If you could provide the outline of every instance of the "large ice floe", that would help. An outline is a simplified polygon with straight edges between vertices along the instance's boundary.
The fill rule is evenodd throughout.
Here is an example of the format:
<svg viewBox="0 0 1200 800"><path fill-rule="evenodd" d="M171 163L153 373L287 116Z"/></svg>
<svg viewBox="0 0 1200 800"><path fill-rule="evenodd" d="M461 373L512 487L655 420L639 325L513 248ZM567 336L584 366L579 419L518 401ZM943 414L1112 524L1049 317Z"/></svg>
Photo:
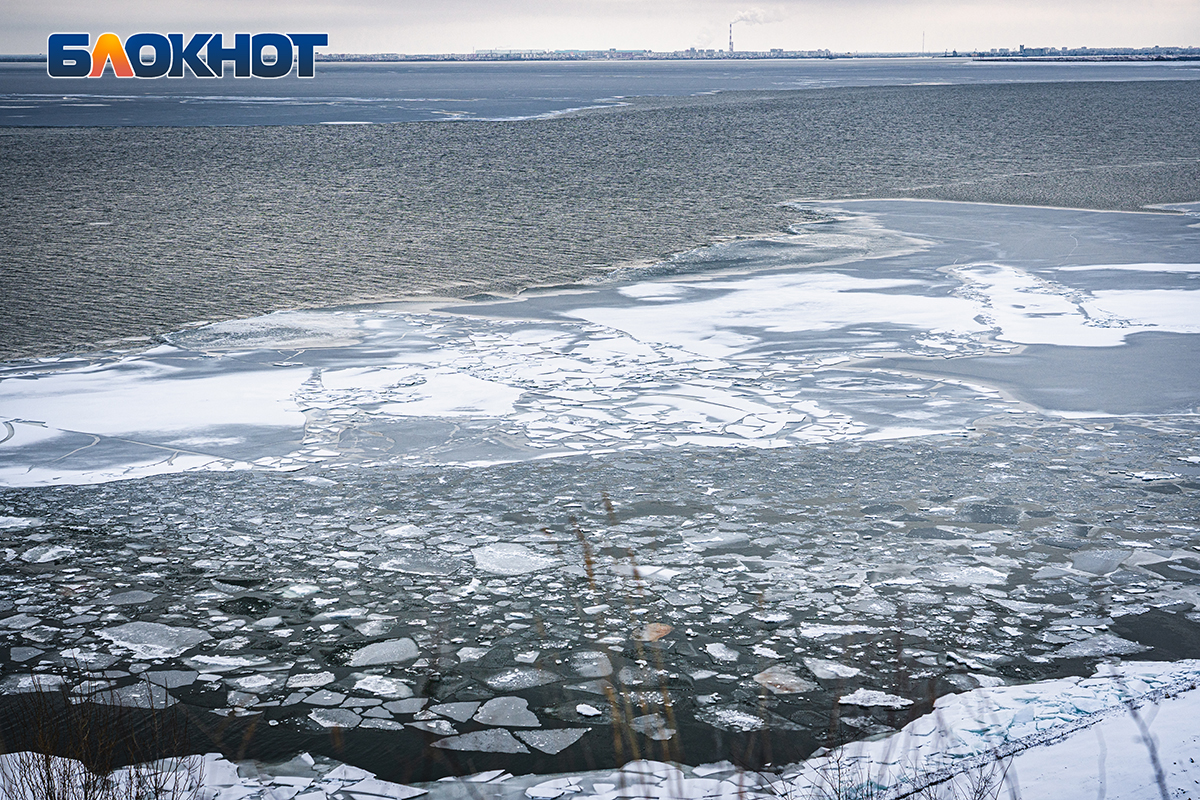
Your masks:
<svg viewBox="0 0 1200 800"><path fill-rule="evenodd" d="M0 384L0 738L20 742L20 712L41 696L63 708L98 704L184 725L196 751L218 750L241 764L209 759L214 797L400 797L416 791L503 796L714 797L754 792L804 798L801 772L866 757L891 784L1004 755L1084 743L1171 718L1160 761L1197 731L1186 714L1200 651L1200 454L1196 442L1200 381L1199 230L1188 214L1126 214L903 201L860 201L810 206L791 234L727 242L592 283L486 302L381 305L275 314L181 331L147 352L63 357L3 365Z"/></svg>

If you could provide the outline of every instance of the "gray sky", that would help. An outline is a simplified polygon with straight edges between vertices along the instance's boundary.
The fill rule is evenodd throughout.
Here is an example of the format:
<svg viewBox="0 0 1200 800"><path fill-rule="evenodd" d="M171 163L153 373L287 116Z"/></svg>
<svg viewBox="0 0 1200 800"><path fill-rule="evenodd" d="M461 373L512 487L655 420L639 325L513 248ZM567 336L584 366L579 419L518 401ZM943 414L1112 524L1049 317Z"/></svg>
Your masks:
<svg viewBox="0 0 1200 800"><path fill-rule="evenodd" d="M784 0L759 3L734 0L286 0L175 2L153 0L0 0L0 52L45 52L47 34L58 31L115 32L123 36L140 31L163 32L329 32L331 52L469 52L475 49L599 49L612 47L663 50L728 46L728 23L741 17L734 30L736 49L830 49L840 51L916 51L924 44L929 51L1050 46L1200 46L1200 0Z"/></svg>

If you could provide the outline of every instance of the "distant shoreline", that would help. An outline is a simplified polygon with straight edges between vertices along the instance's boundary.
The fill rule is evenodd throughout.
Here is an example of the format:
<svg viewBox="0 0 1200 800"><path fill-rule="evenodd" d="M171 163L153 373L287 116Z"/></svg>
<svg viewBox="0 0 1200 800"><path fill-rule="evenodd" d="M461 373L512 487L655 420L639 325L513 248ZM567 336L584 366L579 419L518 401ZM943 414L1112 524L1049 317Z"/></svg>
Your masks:
<svg viewBox="0 0 1200 800"><path fill-rule="evenodd" d="M697 50L662 52L637 50L555 51L520 50L484 51L469 53L416 54L388 53L361 54L347 53L316 54L316 60L327 63L463 62L528 62L615 61L696 61L834 59L887 59L891 58L966 59L979 62L1025 63L1104 62L1185 62L1200 61L1200 48L1154 48L1139 50L1113 48L1092 52L1079 51L1062 54L1046 54L1044 48L1020 52L957 52L930 53L910 52L885 53L837 52L826 50L791 51L741 51ZM0 54L0 63L46 63L46 54Z"/></svg>

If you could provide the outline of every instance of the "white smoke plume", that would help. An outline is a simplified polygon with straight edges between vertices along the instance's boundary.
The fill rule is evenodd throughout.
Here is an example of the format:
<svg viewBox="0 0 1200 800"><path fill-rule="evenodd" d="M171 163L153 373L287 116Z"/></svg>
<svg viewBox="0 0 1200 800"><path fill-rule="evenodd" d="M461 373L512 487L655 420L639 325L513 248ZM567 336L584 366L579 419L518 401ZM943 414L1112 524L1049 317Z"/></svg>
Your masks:
<svg viewBox="0 0 1200 800"><path fill-rule="evenodd" d="M780 21L786 16L782 8L767 8L755 7L738 12L731 22L731 25L739 23L756 24L762 24Z"/></svg>

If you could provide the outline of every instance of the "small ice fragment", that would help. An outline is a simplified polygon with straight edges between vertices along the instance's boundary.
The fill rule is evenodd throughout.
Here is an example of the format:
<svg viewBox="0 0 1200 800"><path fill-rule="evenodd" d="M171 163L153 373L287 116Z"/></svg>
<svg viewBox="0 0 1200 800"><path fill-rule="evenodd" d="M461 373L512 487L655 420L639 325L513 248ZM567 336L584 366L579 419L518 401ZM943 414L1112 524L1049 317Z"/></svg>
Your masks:
<svg viewBox="0 0 1200 800"><path fill-rule="evenodd" d="M1076 552L1072 558L1072 565L1074 569L1096 575L1106 575L1116 570L1125 559L1132 555L1132 550L1098 549Z"/></svg>
<svg viewBox="0 0 1200 800"><path fill-rule="evenodd" d="M256 694L267 694L282 687L286 676L282 674L270 674L258 673L251 675L224 679L227 684L240 691Z"/></svg>
<svg viewBox="0 0 1200 800"><path fill-rule="evenodd" d="M736 662L739 658L738 652L721 643L711 643L705 647L706 652L716 661L720 663L731 663Z"/></svg>
<svg viewBox="0 0 1200 800"><path fill-rule="evenodd" d="M1109 655L1125 655L1142 652L1152 648L1113 635L1105 633L1096 635L1083 640L1074 642L1061 648L1052 655L1056 658L1070 658L1093 657Z"/></svg>
<svg viewBox="0 0 1200 800"><path fill-rule="evenodd" d="M197 680L198 672L187 670L161 670L144 672L140 677L151 684L169 689L189 686Z"/></svg>
<svg viewBox="0 0 1200 800"><path fill-rule="evenodd" d="M184 659L184 664L202 673L222 673L241 668L261 666L267 663L265 658L257 657L205 655L198 655Z"/></svg>
<svg viewBox="0 0 1200 800"><path fill-rule="evenodd" d="M891 617L897 614L897 608L895 604L882 598L874 597L852 603L847 606L850 610L873 616Z"/></svg>
<svg viewBox="0 0 1200 800"><path fill-rule="evenodd" d="M529 787L525 791L525 796L534 800L555 800L563 795L567 793L567 789L553 786L553 781Z"/></svg>
<svg viewBox="0 0 1200 800"><path fill-rule="evenodd" d="M464 562L459 559L433 552L416 552L409 554L391 557L378 561L375 566L383 570L410 574L436 576L451 575L458 571L464 566Z"/></svg>
<svg viewBox="0 0 1200 800"><path fill-rule="evenodd" d="M963 586L984 585L1002 585L1008 582L1008 574L990 567L974 566L947 566L945 567L924 568L919 571L921 575L935 581Z"/></svg>
<svg viewBox="0 0 1200 800"><path fill-rule="evenodd" d="M97 635L110 641L116 646L131 651L137 658L148 659L169 658L179 656L196 645L212 639L209 634L198 629L182 627L176 628L158 623L137 621L97 631Z"/></svg>
<svg viewBox="0 0 1200 800"><path fill-rule="evenodd" d="M235 786L241 784L236 765L217 754L211 753L204 757L202 774L204 786L214 787Z"/></svg>
<svg viewBox="0 0 1200 800"><path fill-rule="evenodd" d="M668 581L680 574L679 570L675 570L668 567L642 564L634 565L619 564L614 567L614 571L618 574L638 580L647 580Z"/></svg>
<svg viewBox="0 0 1200 800"><path fill-rule="evenodd" d="M673 626L665 623L657 622L649 623L637 633L634 638L640 641L651 642L661 639L673 631Z"/></svg>
<svg viewBox="0 0 1200 800"><path fill-rule="evenodd" d="M405 699L412 697L413 692L410 686L398 679L381 676L356 673L352 676L357 679L353 687L356 691L362 691L391 700Z"/></svg>
<svg viewBox="0 0 1200 800"><path fill-rule="evenodd" d="M307 597L320 591L320 587L309 584L294 584L282 590L281 596L288 599L297 599Z"/></svg>
<svg viewBox="0 0 1200 800"><path fill-rule="evenodd" d="M382 707L395 714L415 714L420 711L429 700L426 698L411 698L384 703Z"/></svg>
<svg viewBox="0 0 1200 800"><path fill-rule="evenodd" d="M470 719L481 704L477 701L470 701L466 702L459 702L436 705L429 708L430 712L461 722L465 722Z"/></svg>
<svg viewBox="0 0 1200 800"><path fill-rule="evenodd" d="M754 618L767 623L780 623L789 621L793 618L790 613L779 611L772 612L770 611L757 611L750 615Z"/></svg>
<svg viewBox="0 0 1200 800"><path fill-rule="evenodd" d="M800 677L784 665L775 665L753 676L754 680L774 693L779 694L791 694L807 692L818 688L816 684Z"/></svg>
<svg viewBox="0 0 1200 800"><path fill-rule="evenodd" d="M526 668L513 668L495 674L485 680L491 688L503 691L521 690L559 681L561 677L545 670Z"/></svg>
<svg viewBox="0 0 1200 800"><path fill-rule="evenodd" d="M109 693L101 692L93 696L93 700L103 703L115 705L121 708L137 708L161 710L171 706L178 702L169 695L166 688L160 685L141 682L121 687Z"/></svg>
<svg viewBox="0 0 1200 800"><path fill-rule="evenodd" d="M656 741L667 741L676 734L676 730L667 726L667 722L664 716L658 713L653 713L633 718L629 724L630 728Z"/></svg>
<svg viewBox="0 0 1200 800"><path fill-rule="evenodd" d="M459 649L456 655L461 663L465 663L477 661L489 652L491 648L483 648L467 646Z"/></svg>
<svg viewBox="0 0 1200 800"><path fill-rule="evenodd" d="M576 712L582 716L589 717L599 716L603 713L592 705L581 703L575 706Z"/></svg>
<svg viewBox="0 0 1200 800"><path fill-rule="evenodd" d="M0 680L0 694L6 694L35 692L49 692L59 689L65 682L65 677L53 675L39 674L37 675L9 675Z"/></svg>
<svg viewBox="0 0 1200 800"><path fill-rule="evenodd" d="M72 548L58 545L47 545L32 548L21 555L21 559L29 563L48 563L64 559L74 555L76 551Z"/></svg>
<svg viewBox="0 0 1200 800"><path fill-rule="evenodd" d="M511 576L544 570L559 563L556 558L515 543L493 543L471 550L477 566L482 571L500 575Z"/></svg>
<svg viewBox="0 0 1200 800"><path fill-rule="evenodd" d="M304 701L310 705L329 706L337 706L342 704L346 699L346 695L338 692L334 692L326 689L320 689L307 697Z"/></svg>
<svg viewBox="0 0 1200 800"><path fill-rule="evenodd" d="M551 755L555 755L580 740L591 728L561 728L549 730L526 730L518 731L514 734L529 746Z"/></svg>
<svg viewBox="0 0 1200 800"><path fill-rule="evenodd" d="M323 672L307 673L299 673L291 675L288 679L286 684L288 688L318 688L326 685L334 681L335 677L332 672L324 671Z"/></svg>
<svg viewBox="0 0 1200 800"><path fill-rule="evenodd" d="M147 603L155 599L157 595L147 592L139 590L133 590L111 595L98 601L105 605L129 605Z"/></svg>
<svg viewBox="0 0 1200 800"><path fill-rule="evenodd" d="M572 666L576 673L582 677L593 678L605 677L613 673L613 665L605 653L586 651L573 653L570 658Z"/></svg>
<svg viewBox="0 0 1200 800"><path fill-rule="evenodd" d="M375 777L374 774L360 768L352 766L348 764L340 764L324 776L328 779L343 781L359 781Z"/></svg>
<svg viewBox="0 0 1200 800"><path fill-rule="evenodd" d="M348 608L336 609L317 614L311 618L311 622L316 623L335 621L359 619L365 617L367 613L367 609L360 607L350 607Z"/></svg>
<svg viewBox="0 0 1200 800"><path fill-rule="evenodd" d="M453 735L458 732L451 723L443 719L434 719L432 720L420 720L409 723L407 726L420 730L442 736Z"/></svg>
<svg viewBox="0 0 1200 800"><path fill-rule="evenodd" d="M0 530L6 529L30 527L34 527L42 524L41 518L29 518L6 516L0 516Z"/></svg>
<svg viewBox="0 0 1200 800"><path fill-rule="evenodd" d="M37 648L29 647L12 647L10 650L10 660L20 663L31 659L44 653L44 651Z"/></svg>
<svg viewBox="0 0 1200 800"><path fill-rule="evenodd" d="M962 691L968 691L979 688L993 688L1004 685L1004 680L996 676L991 676L974 673L965 674L955 673L946 676L946 680Z"/></svg>
<svg viewBox="0 0 1200 800"><path fill-rule="evenodd" d="M510 732L502 728L495 728L442 739L431 744L435 747L461 751L493 752L508 753L529 753L528 749L513 737Z"/></svg>
<svg viewBox="0 0 1200 800"><path fill-rule="evenodd" d="M25 614L17 614L0 621L0 626L15 630L25 630L34 627L40 623L42 619Z"/></svg>
<svg viewBox="0 0 1200 800"><path fill-rule="evenodd" d="M390 619L376 619L367 621L353 626L355 631L366 637L372 637L379 636L388 632L395 626L394 618Z"/></svg>
<svg viewBox="0 0 1200 800"><path fill-rule="evenodd" d="M525 727L540 727L540 722L535 714L528 709L528 702L522 698L510 696L495 698L486 702L474 715L475 721L492 726Z"/></svg>
<svg viewBox="0 0 1200 800"><path fill-rule="evenodd" d="M800 626L798 630L801 636L807 638L817 638L834 637L867 633L877 633L881 630L870 626L853 624L845 625L805 624Z"/></svg>
<svg viewBox="0 0 1200 800"><path fill-rule="evenodd" d="M804 658L804 664L819 680L833 680L853 677L861 673L861 669L829 660L813 658Z"/></svg>
<svg viewBox="0 0 1200 800"><path fill-rule="evenodd" d="M732 772L738 769L735 764L727 760L701 765L693 768L693 774L699 777L703 778L713 774L724 772Z"/></svg>
<svg viewBox="0 0 1200 800"><path fill-rule="evenodd" d="M763 718L735 707L726 706L704 709L696 714L696 719L718 728L738 732L748 732L760 730L764 730L769 727L768 722Z"/></svg>
<svg viewBox="0 0 1200 800"><path fill-rule="evenodd" d="M514 661L519 663L530 664L535 663L539 655L539 651L534 650L514 655Z"/></svg>
<svg viewBox="0 0 1200 800"><path fill-rule="evenodd" d="M364 717L359 726L361 728L366 728L388 730L403 730L404 724L400 723L388 718L375 718L370 716L368 711L368 715Z"/></svg>
<svg viewBox="0 0 1200 800"><path fill-rule="evenodd" d="M356 798L376 800L406 800L426 794L426 790L369 777L359 782L343 787L342 791L349 793Z"/></svg>
<svg viewBox="0 0 1200 800"><path fill-rule="evenodd" d="M913 705L913 701L905 698L875 690L859 689L838 699L840 703L865 707L877 706L897 709Z"/></svg>
<svg viewBox="0 0 1200 800"><path fill-rule="evenodd" d="M348 662L348 666L357 667L397 663L415 659L419 653L417 646L411 638L400 638L375 643L357 650Z"/></svg>
<svg viewBox="0 0 1200 800"><path fill-rule="evenodd" d="M360 721L360 717L355 713L346 709L334 708L322 708L311 711L308 717L321 726L328 728L344 728L348 729L356 727Z"/></svg>

